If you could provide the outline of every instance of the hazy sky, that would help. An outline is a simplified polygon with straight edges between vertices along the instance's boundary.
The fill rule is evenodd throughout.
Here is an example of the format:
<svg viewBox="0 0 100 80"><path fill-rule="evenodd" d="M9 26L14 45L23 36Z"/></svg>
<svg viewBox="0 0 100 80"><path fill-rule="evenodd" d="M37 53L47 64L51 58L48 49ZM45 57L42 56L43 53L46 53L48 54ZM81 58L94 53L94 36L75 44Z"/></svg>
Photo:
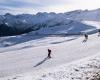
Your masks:
<svg viewBox="0 0 100 80"><path fill-rule="evenodd" d="M19 13L29 13L33 14L39 12L57 12L57 13L70 11L78 9L93 9L100 8L100 0L0 0L0 10L1 14L8 12L16 14Z"/></svg>

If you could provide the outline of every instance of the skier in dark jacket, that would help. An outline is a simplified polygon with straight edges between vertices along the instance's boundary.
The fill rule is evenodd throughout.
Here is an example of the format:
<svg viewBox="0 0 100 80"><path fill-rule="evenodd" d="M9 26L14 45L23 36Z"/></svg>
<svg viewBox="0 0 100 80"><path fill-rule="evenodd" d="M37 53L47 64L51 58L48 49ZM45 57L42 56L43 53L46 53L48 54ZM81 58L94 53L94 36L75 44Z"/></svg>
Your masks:
<svg viewBox="0 0 100 80"><path fill-rule="evenodd" d="M85 39L82 41L85 42L88 40L88 35L86 34L84 34Z"/></svg>
<svg viewBox="0 0 100 80"><path fill-rule="evenodd" d="M51 58L51 51L52 50L48 49L48 58Z"/></svg>
<svg viewBox="0 0 100 80"><path fill-rule="evenodd" d="M88 35L86 34L84 34L85 38L86 41L88 39Z"/></svg>
<svg viewBox="0 0 100 80"><path fill-rule="evenodd" d="M100 36L100 29L98 29L98 36Z"/></svg>

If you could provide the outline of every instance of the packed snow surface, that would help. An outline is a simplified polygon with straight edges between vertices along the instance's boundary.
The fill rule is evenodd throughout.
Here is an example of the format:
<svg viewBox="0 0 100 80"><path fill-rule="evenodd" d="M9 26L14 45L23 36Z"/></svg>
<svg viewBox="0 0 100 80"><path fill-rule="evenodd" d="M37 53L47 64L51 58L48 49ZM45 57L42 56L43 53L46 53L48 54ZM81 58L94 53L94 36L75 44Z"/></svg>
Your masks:
<svg viewBox="0 0 100 80"><path fill-rule="evenodd" d="M99 75L99 67L100 65L98 61L99 61L100 51L100 37L98 37L98 33L91 35L89 35L89 39L86 41L84 41L84 36L69 36L69 37L65 35L64 36L58 35L50 35L52 36L46 35L48 36L40 35L34 35L37 34L43 34L43 33L47 34L52 33L56 31L56 33L65 33L66 31L66 26L57 26L53 27L43 29L38 30L40 31L35 31L38 33L33 34L34 32L17 36L5 37L1 37L0 40L0 80L74 80L85 80L85 77L87 80L94 76L94 72L97 75ZM83 21L83 23L79 22L74 22L74 25L70 25L69 29L67 30L75 30L72 28L75 28L76 32L79 31L88 31L88 29L91 30L99 27L99 22L89 21ZM52 55L51 53L52 58L47 58L48 53L47 49L51 49L52 51ZM86 27L84 28L85 25L87 28L86 30ZM86 78L89 77L88 79Z"/></svg>
<svg viewBox="0 0 100 80"><path fill-rule="evenodd" d="M37 76L41 74L43 73L41 72L45 72L45 68L47 72L52 72L52 73L56 71L55 75L53 75L51 76L56 76L58 74L57 76L59 76L60 78L60 74L67 74L62 72L57 73L60 69L56 66L63 66L61 67L68 69L68 70L72 68L64 67L63 65L70 63L74 61L79 61L77 60L83 59L90 56L97 55L99 54L100 43L100 39L97 35L99 34L92 34L94 35L89 35L89 38L87 42L84 42L84 37L79 36L63 37L44 37L40 39L33 40L19 44L18 44L11 46L3 48L0 48L1 53L0 54L0 75L1 79L0 80L6 80L9 78L6 76L10 76L19 74L24 73L22 77L21 77L16 80L28 80L26 79L33 80L39 80ZM52 50L52 58L50 59L47 58L47 54L48 54L47 50L48 48ZM64 78L62 79L58 78L60 79L53 78L49 76L48 79L42 79L45 80L65 80ZM32 74L35 74L35 76L32 76ZM13 80L15 79L11 79L9 80ZM5 37L4 41L6 39ZM70 65L69 67L71 67ZM45 78L45 75L44 76Z"/></svg>

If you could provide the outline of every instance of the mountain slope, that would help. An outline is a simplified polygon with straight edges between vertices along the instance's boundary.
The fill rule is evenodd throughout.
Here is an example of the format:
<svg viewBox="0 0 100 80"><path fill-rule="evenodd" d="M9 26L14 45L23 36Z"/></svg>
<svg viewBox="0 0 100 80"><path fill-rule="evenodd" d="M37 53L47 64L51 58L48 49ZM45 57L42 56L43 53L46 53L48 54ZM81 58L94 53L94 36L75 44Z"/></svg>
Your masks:
<svg viewBox="0 0 100 80"><path fill-rule="evenodd" d="M57 40L57 37L52 37L54 38L50 37L44 38L43 39L34 41L34 40L30 42L13 46L11 51L9 51L10 47L8 47L8 52L6 52L0 53L0 73L1 71L0 75L1 77L5 77L9 75L12 75L24 72L33 71L31 70L35 71L33 70L39 70L43 68L53 67L58 66L64 64L66 64L75 60L79 60L79 59L87 57L91 55L96 55L96 53L99 53L100 42L98 36L97 38L97 34L95 34L90 36L88 41L86 43L82 42L84 38L82 37L75 40L74 39L76 38L71 37L67 38L69 37L62 37L61 39L59 36ZM49 47L52 51L52 58L48 60L45 60L45 59L47 56L47 50ZM29 47L25 47L26 45L31 46ZM35 46L36 45L38 46Z"/></svg>
<svg viewBox="0 0 100 80"><path fill-rule="evenodd" d="M85 16L85 13L83 11L73 11L75 12L71 12L68 14L70 17L66 17L64 16L65 14L56 14L52 13L52 15L48 15L47 13L38 13L39 21L36 21L35 27L34 28L38 30L29 33L15 36L1 37L0 38L0 80L26 80L30 79L31 80L77 80L77 75L79 80L86 80L88 75L90 78L93 72L98 72L99 66L100 65L98 61L99 61L100 58L95 58L95 55L98 56L100 52L99 50L100 46L100 41L97 33L92 35L89 35L89 38L87 42L83 42L84 38L83 36L67 36L62 34L68 33L66 34L78 33L78 34L86 32L86 33L90 33L92 31L96 30L98 26L97 25L96 27L97 23L95 23L100 20L98 18L96 22L91 22L85 20L94 20L97 18L93 17L86 17L82 16L84 14ZM23 30L24 26L25 28L25 30L30 26L26 27L26 24L32 24L33 25L35 23L28 23L26 22L28 21L24 19L24 15L17 15L14 22L16 22L13 24L11 20L11 24L13 25L17 24L20 25L19 19L22 18L23 22L22 20L21 23L25 23L23 27L21 26L17 28ZM48 53L47 50L48 48L52 50L52 58L50 59L47 58ZM89 57L93 56L92 60L91 60L84 65L83 64L89 59L91 59L87 57ZM76 15L77 14L81 14L81 12L83 13L79 19ZM25 15L25 18L29 18L27 19L30 20L29 17L30 15ZM9 20L9 16L16 17L8 14L5 16L8 16L8 20ZM8 27L9 24L7 22L4 26ZM83 59L83 62L77 63L81 59ZM37 20L36 16L32 15L33 16L34 16L34 20ZM88 14L90 14L90 12L88 11L84 11ZM73 60L74 61L76 61L74 64L73 66ZM74 66L77 64L79 64L79 66ZM72 65L67 66L69 65L67 64L71 64L72 62ZM59 35L53 35L55 34L61 34ZM74 15L74 16L75 17L71 16L69 15ZM81 22L82 18L84 20ZM94 61L90 63L89 64L90 61ZM87 75L86 73L88 72L89 74ZM82 75L80 78L79 76L82 74ZM41 18L44 18L42 21ZM12 26L10 25L10 27L14 27ZM73 77L69 76L72 75ZM86 78L83 77L85 76ZM82 63L82 67L81 65ZM91 66L92 64L92 68ZM67 71L68 69L68 73Z"/></svg>
<svg viewBox="0 0 100 80"><path fill-rule="evenodd" d="M21 43L22 43L33 40L34 39L39 39L43 38L47 36L57 36L57 34L60 34L58 36L67 36L69 34L77 35L81 35L83 33L94 33L94 32L96 29L95 24L94 26L85 24L83 23L71 20L66 20L63 25L63 23L60 24L62 25L58 24L53 23L56 22L56 23L60 20L57 21L57 20L54 21L50 22L52 23L49 22L48 26L49 24L49 26L53 24L57 25L58 26L48 27L47 27L40 29L39 30L28 33L22 35L10 37L6 38L2 40L0 40L0 46L2 47L6 47L14 45ZM34 36L37 35L39 36Z"/></svg>
<svg viewBox="0 0 100 80"><path fill-rule="evenodd" d="M66 13L65 14L66 17L73 20L77 20L80 21L85 20L89 21L87 20L92 21L100 21L100 9L96 9L94 10L85 10L81 11L83 10L78 10Z"/></svg>

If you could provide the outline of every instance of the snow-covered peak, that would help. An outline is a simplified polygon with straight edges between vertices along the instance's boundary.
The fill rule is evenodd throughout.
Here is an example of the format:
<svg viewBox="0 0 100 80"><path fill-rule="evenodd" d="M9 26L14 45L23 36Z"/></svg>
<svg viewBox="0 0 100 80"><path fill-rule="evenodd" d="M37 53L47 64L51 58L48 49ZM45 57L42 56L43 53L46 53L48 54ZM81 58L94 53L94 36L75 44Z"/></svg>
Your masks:
<svg viewBox="0 0 100 80"><path fill-rule="evenodd" d="M95 9L97 10L77 10L65 13L59 13L57 14L53 12L49 13L45 12L44 13L40 12L35 15L29 14L11 15L13 14L8 13L4 15L1 15L0 18L0 24L5 24L5 23L9 24L10 28L14 28L11 30L14 30L16 32L15 30L17 30L17 32L23 33L23 32L36 30L47 27L51 27L62 26L60 27L64 26L69 27L65 25L69 25L67 23L71 21L75 21L73 22L77 21L81 23L81 21L100 21L100 9Z"/></svg>
<svg viewBox="0 0 100 80"><path fill-rule="evenodd" d="M84 11L80 10L73 11L66 13L65 12L66 17L72 19L80 21L84 20L95 21L100 21L100 9L95 9L97 10L82 10Z"/></svg>

